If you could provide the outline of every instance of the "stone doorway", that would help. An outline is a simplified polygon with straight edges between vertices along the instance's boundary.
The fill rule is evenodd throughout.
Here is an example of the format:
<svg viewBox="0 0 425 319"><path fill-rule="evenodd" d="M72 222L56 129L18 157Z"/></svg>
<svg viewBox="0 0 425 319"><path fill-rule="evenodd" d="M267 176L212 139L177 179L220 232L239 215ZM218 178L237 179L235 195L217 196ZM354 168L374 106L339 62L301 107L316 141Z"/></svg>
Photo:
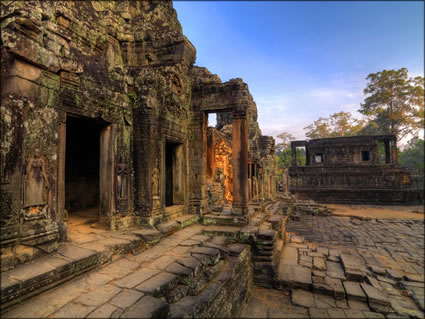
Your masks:
<svg viewBox="0 0 425 319"><path fill-rule="evenodd" d="M70 218L86 219L93 220L97 222L99 214L99 182L100 160L100 135L102 128L96 121L84 118L68 117L66 123L66 141L65 164L65 208L68 212Z"/></svg>
<svg viewBox="0 0 425 319"><path fill-rule="evenodd" d="M58 205L59 217L68 223L68 236L83 229L90 232L91 226L102 224L108 228L108 222L112 215L113 201L113 169L114 165L113 138L113 125L100 119L93 119L66 114L66 118L59 131L60 146L59 157L58 186Z"/></svg>
<svg viewBox="0 0 425 319"><path fill-rule="evenodd" d="M167 207L175 205L180 205L184 204L184 176L183 172L184 168L184 162L183 149L182 144L174 142L167 141L165 147L165 206Z"/></svg>

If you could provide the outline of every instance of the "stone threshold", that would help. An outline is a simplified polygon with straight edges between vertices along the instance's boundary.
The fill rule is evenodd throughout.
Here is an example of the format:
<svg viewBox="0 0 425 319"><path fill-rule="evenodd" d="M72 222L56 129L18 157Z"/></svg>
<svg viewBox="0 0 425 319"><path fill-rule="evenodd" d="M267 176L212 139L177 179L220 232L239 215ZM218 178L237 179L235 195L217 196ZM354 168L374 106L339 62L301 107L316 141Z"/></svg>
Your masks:
<svg viewBox="0 0 425 319"><path fill-rule="evenodd" d="M63 242L58 245L58 251L18 266L1 274L1 313L13 306L21 302L72 279L88 271L92 270L118 258L122 255L129 253L137 254L158 243L164 238L178 230L196 223L200 218L196 215L187 214L170 221L158 225L154 228L135 228L119 231L112 231L101 233L99 239L86 243Z"/></svg>

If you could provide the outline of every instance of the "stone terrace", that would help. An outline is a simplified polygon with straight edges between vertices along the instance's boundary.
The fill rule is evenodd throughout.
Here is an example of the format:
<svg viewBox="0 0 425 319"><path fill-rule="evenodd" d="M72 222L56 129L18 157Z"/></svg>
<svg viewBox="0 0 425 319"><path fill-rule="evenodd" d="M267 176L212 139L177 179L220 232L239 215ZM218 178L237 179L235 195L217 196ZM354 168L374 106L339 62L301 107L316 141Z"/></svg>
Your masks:
<svg viewBox="0 0 425 319"><path fill-rule="evenodd" d="M70 263L74 270L82 266L97 268L75 277L70 281L19 304L1 315L6 318L58 317L199 317L316 318L330 317L335 318L422 318L424 314L424 221L385 219L362 219L351 217L313 216L305 212L287 216L279 215L285 203L278 201L265 205L265 212L254 205L251 206L252 216L250 225L245 227L218 226L223 220L213 214L204 220L205 225L195 224L186 226L196 220L181 220L179 225L164 223L159 230L137 230L96 234L92 241L76 236L74 242L61 245L74 245L74 254L83 256L70 256L70 251L61 247L57 256L50 256L45 268L29 263L33 272L25 274L29 285L32 277L40 278L56 272L51 267L67 268L57 260L76 259ZM21 274L16 269L12 279L19 280ZM274 289L253 287L253 281L258 285ZM282 230L286 244L279 237ZM238 242L247 242L251 246L240 244Z"/></svg>
<svg viewBox="0 0 425 319"><path fill-rule="evenodd" d="M405 317L424 318L424 220L380 219L362 219L350 217L318 216L304 215L297 220L289 220L286 225L289 237L282 252L276 287L285 291L255 288L246 312L248 317L277 318L400 318Z"/></svg>

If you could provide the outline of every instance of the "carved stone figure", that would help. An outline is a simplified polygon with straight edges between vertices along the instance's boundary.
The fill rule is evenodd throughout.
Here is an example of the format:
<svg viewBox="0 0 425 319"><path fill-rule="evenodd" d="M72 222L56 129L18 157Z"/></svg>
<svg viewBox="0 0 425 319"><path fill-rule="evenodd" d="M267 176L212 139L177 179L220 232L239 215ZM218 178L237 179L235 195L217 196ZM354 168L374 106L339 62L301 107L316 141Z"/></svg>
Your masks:
<svg viewBox="0 0 425 319"><path fill-rule="evenodd" d="M125 199L128 197L128 193L127 189L128 181L127 183L128 175L127 170L125 164L118 164L117 167L117 197L120 199Z"/></svg>
<svg viewBox="0 0 425 319"><path fill-rule="evenodd" d="M156 166L153 170L152 179L152 192L153 196L158 196L159 198L159 171L157 167Z"/></svg>
<svg viewBox="0 0 425 319"><path fill-rule="evenodd" d="M117 164L116 169L116 193L117 211L122 212L128 211L128 168L126 164Z"/></svg>
<svg viewBox="0 0 425 319"><path fill-rule="evenodd" d="M36 148L34 151L33 157L30 159L26 168L25 181L25 196L24 207L41 206L46 204L45 194L44 189L48 187L48 179L45 170L45 165L44 161L40 156L40 149Z"/></svg>

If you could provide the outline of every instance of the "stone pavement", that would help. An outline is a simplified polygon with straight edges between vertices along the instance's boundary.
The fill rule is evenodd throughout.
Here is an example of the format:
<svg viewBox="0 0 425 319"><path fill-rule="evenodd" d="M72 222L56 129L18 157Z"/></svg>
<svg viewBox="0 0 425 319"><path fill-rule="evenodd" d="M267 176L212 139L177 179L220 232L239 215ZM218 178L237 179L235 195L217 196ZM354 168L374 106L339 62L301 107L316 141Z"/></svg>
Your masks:
<svg viewBox="0 0 425 319"><path fill-rule="evenodd" d="M246 304L246 299L252 284L252 267L250 267L250 251L249 246L237 244L226 245L226 239L218 237L213 239L201 234L205 226L194 224L169 235L154 246L138 254L121 255L102 267L85 274L69 282L48 291L16 306L1 316L5 318L39 318L43 317L56 318L90 318L179 317L183 314L196 317L215 316L229 316L231 310L237 317Z"/></svg>
<svg viewBox="0 0 425 319"><path fill-rule="evenodd" d="M361 219L350 217L314 216L305 214L298 220L288 220L286 227L288 234L288 240L282 251L276 288L286 290L281 292L276 290L255 288L247 308L246 316L266 318L379 318L394 318L403 317L424 318L424 222L420 220L378 219Z"/></svg>

